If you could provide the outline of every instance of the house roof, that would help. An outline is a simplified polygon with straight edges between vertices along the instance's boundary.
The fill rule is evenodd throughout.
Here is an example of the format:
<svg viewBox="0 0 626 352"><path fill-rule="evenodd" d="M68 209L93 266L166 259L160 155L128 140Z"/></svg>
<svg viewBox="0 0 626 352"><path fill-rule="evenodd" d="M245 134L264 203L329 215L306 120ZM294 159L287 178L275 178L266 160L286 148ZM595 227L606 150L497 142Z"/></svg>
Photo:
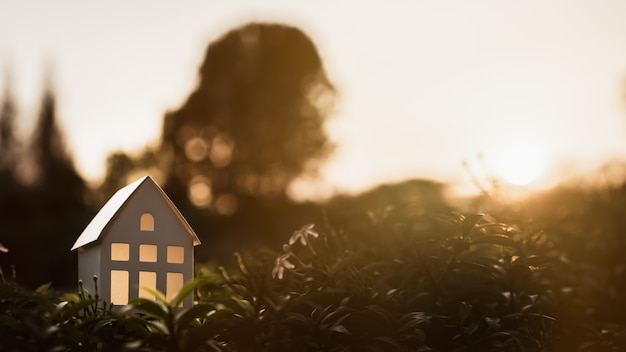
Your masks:
<svg viewBox="0 0 626 352"><path fill-rule="evenodd" d="M185 219L159 185L149 176L145 176L118 190L107 202L96 215L83 231L74 244L71 250L79 248L98 240L109 223L113 220L123 207L133 196L138 188L143 184L147 182L151 183L159 192L190 235L192 236L194 246L200 244L198 237Z"/></svg>

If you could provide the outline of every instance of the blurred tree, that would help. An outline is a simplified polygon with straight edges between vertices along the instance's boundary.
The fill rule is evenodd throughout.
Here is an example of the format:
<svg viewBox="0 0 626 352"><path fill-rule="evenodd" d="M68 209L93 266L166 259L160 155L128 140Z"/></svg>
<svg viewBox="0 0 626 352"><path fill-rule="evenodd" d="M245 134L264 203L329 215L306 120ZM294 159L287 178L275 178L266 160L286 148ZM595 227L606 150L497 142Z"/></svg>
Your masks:
<svg viewBox="0 0 626 352"><path fill-rule="evenodd" d="M35 287L50 281L56 288L67 289L76 287L77 260L75 253L70 252L71 246L91 217L92 213L85 205L86 184L75 169L71 157L64 144L63 136L57 122L54 94L48 84L43 95L39 116L28 149L19 152L15 151L17 140L14 134L13 123L15 119L14 106L10 95L6 95L0 119L0 147L2 151L2 163L0 170L3 178L0 190L0 202L2 226L0 230L0 240L9 250L8 256L3 256L3 269L6 270L9 265L14 265L18 282L28 287ZM16 172L16 162L6 162L11 159L20 160L20 173L25 175L26 184L22 184L13 176Z"/></svg>
<svg viewBox="0 0 626 352"><path fill-rule="evenodd" d="M102 183L99 187L97 193L96 205L102 205L119 189L129 183L128 178L134 169L135 165L134 160L127 154L121 151L116 151L116 152L109 154L106 161L106 174Z"/></svg>
<svg viewBox="0 0 626 352"><path fill-rule="evenodd" d="M323 122L332 107L335 95L334 88L327 78L319 55L311 39L298 29L284 25L251 23L231 31L208 47L204 61L200 68L198 85L181 108L165 115L160 153L161 157L170 161L166 170L167 188L175 193L183 192L194 206L211 209L222 214L230 214L236 211L241 197L250 196L270 197L284 195L286 186L296 177L304 173L316 173L318 163L326 157L332 149L323 129Z"/></svg>
<svg viewBox="0 0 626 352"><path fill-rule="evenodd" d="M163 184L163 177L167 165L158 162L160 156L154 147L148 146L138 153L132 155L120 150L114 152L108 155L106 161L106 173L104 179L98 188L89 193L89 203L98 207L102 206L116 191L139 178L148 174L152 176L158 184Z"/></svg>
<svg viewBox="0 0 626 352"><path fill-rule="evenodd" d="M446 185L437 182L424 179L413 179L396 183L382 184L360 194L347 196L338 195L328 201L325 205L328 221L339 229L347 231L360 231L369 227L373 224L377 224L383 222L392 223L399 218L407 218L408 214L416 220L421 217L428 217L435 213L443 214L449 213L452 209L445 196Z"/></svg>
<svg viewBox="0 0 626 352"><path fill-rule="evenodd" d="M204 60L199 70L198 85L179 109L165 114L160 144L135 156L120 152L112 154L107 161L107 175L100 189L97 203L101 205L116 190L144 174L150 174L158 181L200 236L211 235L210 244L197 249L196 256L200 261L221 254L228 255L244 246L268 245L306 223L315 222L319 215L319 207L309 204L294 204L286 195L286 186L299 175L315 176L319 165L334 148L325 135L323 123L333 107L336 91L326 76L321 59L311 39L297 28L276 24L250 23L232 30L208 46Z"/></svg>
<svg viewBox="0 0 626 352"><path fill-rule="evenodd" d="M82 179L75 169L73 163L72 159L64 143L64 138L59 128L56 116L55 103L55 98L50 86L44 92L39 116L33 136L33 142L31 146L31 153L34 160L33 167L35 184L40 184L44 187L46 184L62 182L67 185L71 185L72 189L53 190L63 192L65 200L75 202L80 199L77 203L82 203L82 198L86 187ZM68 190L73 193L67 194Z"/></svg>
<svg viewBox="0 0 626 352"><path fill-rule="evenodd" d="M20 216L20 212L25 208L23 204L25 188L18 181L16 177L16 168L19 150L19 143L15 133L15 124L17 116L16 104L9 85L7 85L4 94L0 111L0 225L0 242L9 249L18 247L20 242L19 227L15 220ZM13 253L0 256L0 268L7 274L13 269L11 268Z"/></svg>
<svg viewBox="0 0 626 352"><path fill-rule="evenodd" d="M17 156L18 146L18 140L15 134L15 123L17 116L17 111L15 102L10 88L8 85L5 89L2 105L0 109L0 172L9 171L14 169Z"/></svg>
<svg viewBox="0 0 626 352"><path fill-rule="evenodd" d="M23 268L32 284L37 284L36 278L44 282L51 280L56 286L76 285L76 254L70 252L71 246L89 220L91 213L85 206L86 184L75 168L71 157L64 143L64 138L58 125L55 107L55 98L49 84L43 95L39 117L34 132L30 152L33 162L34 183L32 187L34 204L30 213L33 215L32 234L37 239L31 244L40 250L40 256L31 257L32 262L27 268Z"/></svg>

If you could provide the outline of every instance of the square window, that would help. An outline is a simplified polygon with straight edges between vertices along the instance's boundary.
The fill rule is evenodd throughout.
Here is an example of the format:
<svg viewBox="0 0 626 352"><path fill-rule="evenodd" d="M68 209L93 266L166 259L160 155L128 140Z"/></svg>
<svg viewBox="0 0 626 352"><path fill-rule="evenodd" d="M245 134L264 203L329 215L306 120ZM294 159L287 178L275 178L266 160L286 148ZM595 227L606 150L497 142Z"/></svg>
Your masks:
<svg viewBox="0 0 626 352"><path fill-rule="evenodd" d="M124 305L128 304L129 292L129 272L124 270L111 270L111 286L110 297L111 303L118 305Z"/></svg>
<svg viewBox="0 0 626 352"><path fill-rule="evenodd" d="M167 249L167 262L170 263L184 263L184 247L180 246L168 246Z"/></svg>
<svg viewBox="0 0 626 352"><path fill-rule="evenodd" d="M167 281L166 286L166 296L167 300L171 300L180 290L183 286L184 282L184 277L182 273L167 272L167 278L166 276ZM182 302L181 305L182 307Z"/></svg>
<svg viewBox="0 0 626 352"><path fill-rule="evenodd" d="M157 246L155 245L145 244L141 244L139 247L139 260L142 262L157 262Z"/></svg>
<svg viewBox="0 0 626 352"><path fill-rule="evenodd" d="M127 243L111 243L111 260L116 261L128 261L129 259L129 244Z"/></svg>
<svg viewBox="0 0 626 352"><path fill-rule="evenodd" d="M139 271L139 292L138 297L151 299L155 299L155 295L144 289L147 288L151 289L156 291L156 283L157 277L156 272Z"/></svg>

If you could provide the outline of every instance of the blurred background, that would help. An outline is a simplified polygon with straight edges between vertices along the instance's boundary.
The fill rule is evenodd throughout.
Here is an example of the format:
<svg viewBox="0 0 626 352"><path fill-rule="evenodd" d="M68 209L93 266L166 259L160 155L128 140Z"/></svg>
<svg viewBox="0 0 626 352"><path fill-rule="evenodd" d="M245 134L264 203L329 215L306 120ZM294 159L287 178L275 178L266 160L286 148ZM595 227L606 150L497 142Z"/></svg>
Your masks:
<svg viewBox="0 0 626 352"><path fill-rule="evenodd" d="M562 205L576 198L579 204L595 204L568 192L568 198L545 197L552 188L621 190L626 152L626 2L559 1L518 3L497 1L398 1L390 4L322 1L303 4L280 0L224 2L212 1L112 1L97 4L73 0L48 1L0 1L0 241L9 251L0 255L1 270L14 272L18 282L33 288L48 281L61 288L73 288L76 278L76 256L68 250L98 209L118 189L147 173L158 181L201 238L197 261L222 260L236 251L263 246L276 247L303 224L332 220L345 226L362 221L356 214L399 202L411 203L419 213L445 211L454 207L469 211L489 211L496 198L513 204L543 191L544 198L526 207L563 219L581 211Z"/></svg>

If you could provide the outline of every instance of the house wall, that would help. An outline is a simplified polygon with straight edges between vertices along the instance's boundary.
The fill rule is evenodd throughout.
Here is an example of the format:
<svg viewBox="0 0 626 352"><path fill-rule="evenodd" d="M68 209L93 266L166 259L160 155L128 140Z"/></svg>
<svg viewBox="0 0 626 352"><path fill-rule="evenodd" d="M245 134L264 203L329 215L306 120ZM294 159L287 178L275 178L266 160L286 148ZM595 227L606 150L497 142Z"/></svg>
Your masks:
<svg viewBox="0 0 626 352"><path fill-rule="evenodd" d="M94 297L96 292L93 277L97 275L99 288L98 289L100 295L104 292L110 292L110 287L105 291L103 291L102 282L103 284L100 262L100 245L96 243L78 249L78 279L83 281L83 287Z"/></svg>
<svg viewBox="0 0 626 352"><path fill-rule="evenodd" d="M107 276L106 285L103 281L102 290L102 296L110 299L111 287L109 283L111 270L125 270L129 272L129 300L140 295L139 281L140 271L152 273L156 273L156 288L163 293L167 293L167 273L182 274L184 283L193 279L193 239L157 188L153 187L149 182L145 182L136 191L106 228L100 239L102 246L102 275ZM111 243L127 243L129 247L128 261L111 261ZM184 264L168 263L167 252L167 246L179 246L184 248ZM140 248L141 244L156 245L156 262L140 262ZM154 231L140 231L140 220L143 213L150 213L154 219ZM192 297L188 297L182 306L192 306Z"/></svg>

